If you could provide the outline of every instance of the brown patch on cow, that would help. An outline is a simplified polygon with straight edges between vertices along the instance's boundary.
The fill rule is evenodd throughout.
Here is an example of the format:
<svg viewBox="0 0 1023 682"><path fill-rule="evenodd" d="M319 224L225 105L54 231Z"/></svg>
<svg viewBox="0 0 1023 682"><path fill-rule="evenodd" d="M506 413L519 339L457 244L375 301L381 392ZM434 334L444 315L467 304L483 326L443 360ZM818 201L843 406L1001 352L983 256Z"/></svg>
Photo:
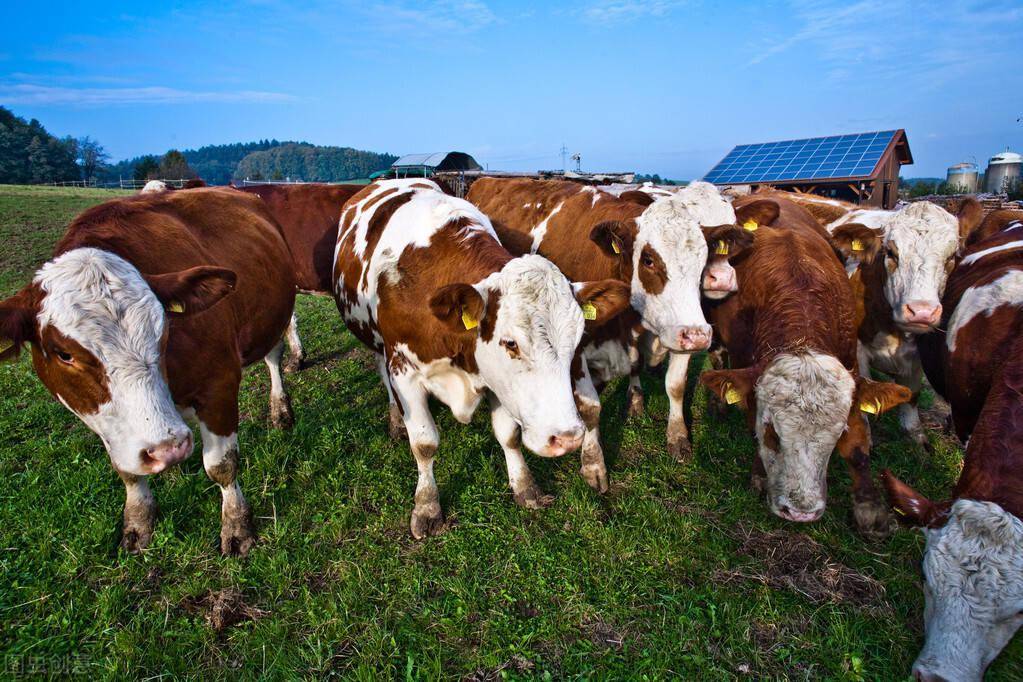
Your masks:
<svg viewBox="0 0 1023 682"><path fill-rule="evenodd" d="M372 196L362 203L359 207L360 212L364 214L368 213L371 208L378 203L397 193L399 189L396 187L392 187L379 192L374 196Z"/></svg>
<svg viewBox="0 0 1023 682"><path fill-rule="evenodd" d="M238 467L238 447L231 447L224 455L222 459L219 463L206 467L208 477L222 487L226 487L236 480Z"/></svg>
<svg viewBox="0 0 1023 682"><path fill-rule="evenodd" d="M380 237L396 211L414 198L414 192L407 192L398 196L388 199L377 208L369 220L366 233L366 246L362 256L364 269L363 273L362 288L366 286L366 277L369 269L368 264L374 255L375 249Z"/></svg>
<svg viewBox="0 0 1023 682"><path fill-rule="evenodd" d="M492 290L488 292L487 301L483 318L480 322L480 339L488 343L492 340L500 307L501 290Z"/></svg>
<svg viewBox="0 0 1023 682"><path fill-rule="evenodd" d="M638 190L629 190L621 193L619 196L620 200L636 203L647 207L655 201L655 197L648 193Z"/></svg>
<svg viewBox="0 0 1023 682"><path fill-rule="evenodd" d="M663 291L667 283L668 277L664 261L654 248L648 245L643 248L640 256L639 271L639 279L645 290L652 295L658 295Z"/></svg>
<svg viewBox="0 0 1023 682"><path fill-rule="evenodd" d="M732 537L741 543L735 552L754 561L747 567L715 572L713 580L725 583L750 582L760 583L772 589L784 589L802 595L814 604L833 603L848 603L879 613L889 613L892 607L884 601L886 592L882 583L832 559L823 546L805 534L781 530L762 531L750 526L740 526Z"/></svg>
<svg viewBox="0 0 1023 682"><path fill-rule="evenodd" d="M227 588L217 591L209 591L202 595L187 597L181 601L180 607L190 614L201 614L207 626L219 634L229 627L245 621L254 621L268 614L266 610L247 604L242 593L235 588Z"/></svg>
<svg viewBox="0 0 1023 682"><path fill-rule="evenodd" d="M101 406L111 400L106 370L98 358L78 343L48 324L40 333L39 343L32 346L33 364L37 374L50 393L63 400L74 413L81 415L95 414Z"/></svg>
<svg viewBox="0 0 1023 682"><path fill-rule="evenodd" d="M992 212L985 217L978 227L970 232L966 240L966 248L971 247L999 233L1014 222L1023 222L1023 210L1009 209L1000 209Z"/></svg>

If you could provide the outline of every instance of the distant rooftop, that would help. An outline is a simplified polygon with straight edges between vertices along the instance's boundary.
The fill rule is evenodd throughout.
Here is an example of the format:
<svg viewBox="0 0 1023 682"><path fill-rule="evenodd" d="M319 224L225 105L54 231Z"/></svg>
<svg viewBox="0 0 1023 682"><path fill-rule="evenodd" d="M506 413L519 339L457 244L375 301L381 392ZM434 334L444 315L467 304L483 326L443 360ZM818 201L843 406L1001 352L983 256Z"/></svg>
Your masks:
<svg viewBox="0 0 1023 682"><path fill-rule="evenodd" d="M453 171L465 171L482 170L482 166L470 155L462 152L452 151L444 152L409 154L402 156L390 166L396 170L400 169L427 168L436 172Z"/></svg>

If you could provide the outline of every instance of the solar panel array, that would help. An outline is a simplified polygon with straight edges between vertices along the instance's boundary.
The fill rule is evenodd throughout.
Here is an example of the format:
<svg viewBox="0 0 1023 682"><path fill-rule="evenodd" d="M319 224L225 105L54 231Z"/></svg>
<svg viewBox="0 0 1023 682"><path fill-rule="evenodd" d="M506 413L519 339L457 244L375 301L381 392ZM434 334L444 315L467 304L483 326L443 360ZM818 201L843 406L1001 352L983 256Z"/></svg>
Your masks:
<svg viewBox="0 0 1023 682"><path fill-rule="evenodd" d="M839 178L852 178L871 175L897 130L875 132L737 146L704 177L705 181L717 184L734 184Z"/></svg>

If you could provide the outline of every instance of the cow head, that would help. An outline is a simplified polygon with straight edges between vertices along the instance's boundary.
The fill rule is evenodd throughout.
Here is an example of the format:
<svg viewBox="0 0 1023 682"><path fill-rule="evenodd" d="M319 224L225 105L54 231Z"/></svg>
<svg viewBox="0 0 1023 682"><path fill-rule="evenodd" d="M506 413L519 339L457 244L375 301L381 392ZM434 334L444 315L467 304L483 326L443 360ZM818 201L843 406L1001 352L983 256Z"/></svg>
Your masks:
<svg viewBox="0 0 1023 682"><path fill-rule="evenodd" d="M919 680L981 680L986 669L1008 643L1023 623L1023 522L994 502L960 499L953 504L931 502L885 470L883 479L890 503L903 521L922 528L927 538L922 564L925 600L925 644L913 666L913 673Z"/></svg>
<svg viewBox="0 0 1023 682"><path fill-rule="evenodd" d="M924 333L935 328L941 319L942 307L940 302L949 274L954 267L957 251L977 224L973 212L963 211L958 219L940 207L927 201L919 201L911 204L887 217L883 224L883 263L885 270L884 293L893 315L893 321L903 331L909 333Z"/></svg>
<svg viewBox="0 0 1023 682"><path fill-rule="evenodd" d="M671 197L656 200L632 222L609 221L598 224L591 231L590 238L610 257L621 259L623 273L630 282L632 306L640 315L643 326L656 335L664 346L673 351L690 352L704 350L710 345L712 329L704 317L700 302L700 285L702 272L707 260L707 245L699 225L680 202Z"/></svg>
<svg viewBox="0 0 1023 682"><path fill-rule="evenodd" d="M628 291L623 282L611 281L580 285L578 299L567 279L553 264L540 256L526 255L509 261L504 268L476 284L455 284L442 287L433 296L430 303L433 313L455 333L476 335L474 355L484 383L522 428L523 442L532 451L543 456L560 456L580 446L585 431L574 400L570 366L583 332L586 317L610 319L628 305Z"/></svg>
<svg viewBox="0 0 1023 682"><path fill-rule="evenodd" d="M137 475L156 474L192 453L192 435L175 408L164 373L163 352L167 337L166 317L182 317L205 310L229 293L235 284L235 273L220 268L200 267L176 273L146 276L120 257L99 249L79 248L59 256L41 267L29 288L0 304L0 333L12 344L5 356L14 357L23 343L30 343L35 371L48 390L102 439L113 465L119 472Z"/></svg>
<svg viewBox="0 0 1023 682"><path fill-rule="evenodd" d="M910 390L890 384L857 381L835 356L809 351L800 353L783 353L774 357L761 372L757 367L705 372L699 379L722 400L753 412L759 455L766 471L768 502L773 513L790 521L809 522L818 519L826 507L826 473L831 454L847 430L850 420L859 419L860 406L868 403L870 412L879 413L910 399Z"/></svg>

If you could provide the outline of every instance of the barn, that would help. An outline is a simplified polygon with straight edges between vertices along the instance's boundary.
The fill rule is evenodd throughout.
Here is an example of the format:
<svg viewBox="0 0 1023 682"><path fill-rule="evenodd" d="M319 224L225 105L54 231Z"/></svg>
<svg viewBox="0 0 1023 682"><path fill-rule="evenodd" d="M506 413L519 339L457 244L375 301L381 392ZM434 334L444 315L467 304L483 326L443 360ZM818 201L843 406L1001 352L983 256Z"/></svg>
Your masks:
<svg viewBox="0 0 1023 682"><path fill-rule="evenodd" d="M470 155L464 152L451 151L447 152L408 154L401 157L391 165L391 169L394 173L394 177L427 177L436 173L449 172L481 171L483 167Z"/></svg>
<svg viewBox="0 0 1023 682"><path fill-rule="evenodd" d="M905 130L891 130L741 145L735 147L703 178L710 183L725 186L771 186L781 189L811 193L845 200L869 206L890 209L897 203L900 166L914 163Z"/></svg>

